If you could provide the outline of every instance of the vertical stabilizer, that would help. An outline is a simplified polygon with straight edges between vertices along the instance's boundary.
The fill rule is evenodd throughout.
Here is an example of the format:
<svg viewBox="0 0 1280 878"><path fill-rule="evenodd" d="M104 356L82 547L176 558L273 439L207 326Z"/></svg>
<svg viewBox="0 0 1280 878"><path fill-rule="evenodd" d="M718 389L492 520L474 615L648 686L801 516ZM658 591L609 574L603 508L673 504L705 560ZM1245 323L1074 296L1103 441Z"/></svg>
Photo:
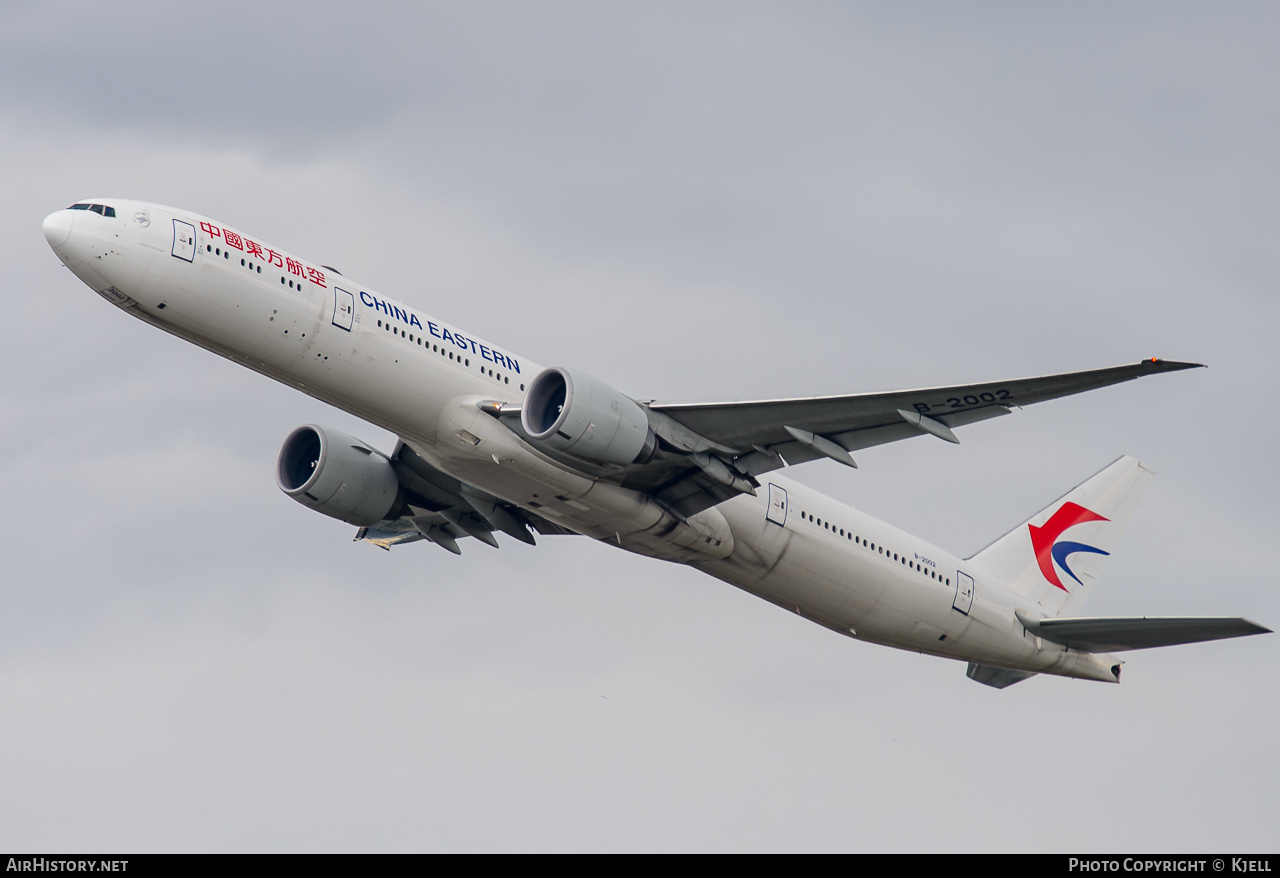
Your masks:
<svg viewBox="0 0 1280 878"><path fill-rule="evenodd" d="M1016 592L1033 600L1050 616L1079 612L1154 474L1138 460L1125 455L969 559Z"/></svg>

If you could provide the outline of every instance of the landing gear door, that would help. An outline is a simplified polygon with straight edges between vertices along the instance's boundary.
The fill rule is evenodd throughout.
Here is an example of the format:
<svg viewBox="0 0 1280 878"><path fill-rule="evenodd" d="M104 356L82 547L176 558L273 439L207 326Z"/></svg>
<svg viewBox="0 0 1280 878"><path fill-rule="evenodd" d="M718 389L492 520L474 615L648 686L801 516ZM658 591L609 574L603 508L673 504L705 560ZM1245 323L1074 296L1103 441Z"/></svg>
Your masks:
<svg viewBox="0 0 1280 878"><path fill-rule="evenodd" d="M786 490L770 482L768 494L769 503L766 515L767 520L781 526L785 525L787 505L787 495Z"/></svg>
<svg viewBox="0 0 1280 878"><path fill-rule="evenodd" d="M194 255L196 247L196 239L195 228L190 224L174 218L173 222L174 230L174 238L171 252L174 257L190 262L194 262Z"/></svg>
<svg viewBox="0 0 1280 878"><path fill-rule="evenodd" d="M332 320L333 325L351 332L354 313L354 298L351 293L335 287L334 289L335 297L334 310Z"/></svg>
<svg viewBox="0 0 1280 878"><path fill-rule="evenodd" d="M974 581L972 577L962 571L957 571L956 582L956 592L952 608L967 616L972 605L974 594Z"/></svg>

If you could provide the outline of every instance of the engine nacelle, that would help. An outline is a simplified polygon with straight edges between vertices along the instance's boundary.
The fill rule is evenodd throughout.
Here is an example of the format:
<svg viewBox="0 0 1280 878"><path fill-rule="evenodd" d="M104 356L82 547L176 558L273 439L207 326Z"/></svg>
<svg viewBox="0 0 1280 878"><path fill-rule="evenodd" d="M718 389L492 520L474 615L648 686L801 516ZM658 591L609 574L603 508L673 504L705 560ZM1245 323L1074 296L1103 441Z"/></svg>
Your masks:
<svg viewBox="0 0 1280 878"><path fill-rule="evenodd" d="M647 414L638 403L591 376L559 367L544 369L533 379L525 398L521 414L522 427L529 436L554 448L593 462L619 464L642 463L652 459L658 440L649 425Z"/></svg>
<svg viewBox="0 0 1280 878"><path fill-rule="evenodd" d="M293 430L282 446L277 460L276 481L281 490L293 499L314 510L357 526L369 526L387 517L397 502L400 482L387 458L362 441L335 430L314 425L306 425Z"/></svg>

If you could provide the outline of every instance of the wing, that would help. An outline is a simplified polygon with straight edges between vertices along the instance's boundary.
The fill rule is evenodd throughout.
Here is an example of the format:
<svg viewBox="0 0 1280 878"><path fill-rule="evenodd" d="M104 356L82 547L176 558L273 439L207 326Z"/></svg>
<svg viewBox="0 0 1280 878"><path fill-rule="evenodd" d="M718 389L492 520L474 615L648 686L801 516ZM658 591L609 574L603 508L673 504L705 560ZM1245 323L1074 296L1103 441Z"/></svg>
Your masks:
<svg viewBox="0 0 1280 878"><path fill-rule="evenodd" d="M529 527L541 534L569 534L573 532L533 513L508 503L442 472L431 465L409 445L399 441L390 461L399 481L402 503L398 505L396 516L359 530L355 539L369 541L385 549L404 543L428 540L456 554L461 554L457 540L470 536L496 548L498 543L493 533L501 531L531 545L535 543Z"/></svg>
<svg viewBox="0 0 1280 878"><path fill-rule="evenodd" d="M1022 379L889 392L793 399L699 403L648 402L651 419L669 454L628 473L622 483L652 493L680 514L689 515L757 486L755 476L782 467L825 457L856 467L850 452L923 434L958 443L954 428L1010 413L1013 408L1092 390L1158 373L1197 368L1203 364L1149 359L1132 365Z"/></svg>
<svg viewBox="0 0 1280 878"><path fill-rule="evenodd" d="M1152 374L1201 367L1198 363L1173 362L1152 358L1133 365L1015 380L856 395L739 402L688 403L651 403L649 409L664 413L697 434L718 444L740 449L766 445L784 455L815 459L802 451L805 443L786 427L825 437L849 451L928 433L957 442L950 428L1006 414L1010 409L1104 387Z"/></svg>
<svg viewBox="0 0 1280 878"><path fill-rule="evenodd" d="M1245 618L1217 617L1124 617L1060 618L1033 620L1018 613L1019 620L1031 634L1082 652L1113 652L1166 646L1267 633L1272 631Z"/></svg>

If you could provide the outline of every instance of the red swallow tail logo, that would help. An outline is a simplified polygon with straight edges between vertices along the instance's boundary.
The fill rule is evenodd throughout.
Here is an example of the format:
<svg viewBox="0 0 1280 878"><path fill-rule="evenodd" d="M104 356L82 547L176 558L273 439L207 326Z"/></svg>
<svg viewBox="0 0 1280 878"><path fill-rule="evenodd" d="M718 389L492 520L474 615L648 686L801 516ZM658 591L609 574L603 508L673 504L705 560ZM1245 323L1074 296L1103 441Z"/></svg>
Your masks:
<svg viewBox="0 0 1280 878"><path fill-rule="evenodd" d="M1069 556L1077 552L1087 552L1104 555L1110 555L1106 551L1082 543L1057 540L1063 532L1076 525L1093 521L1106 521L1110 520L1073 502L1066 502L1042 526L1028 525L1033 548L1041 571L1048 582L1064 591L1069 591L1059 578L1054 566L1055 561L1076 583L1083 584L1066 563Z"/></svg>

